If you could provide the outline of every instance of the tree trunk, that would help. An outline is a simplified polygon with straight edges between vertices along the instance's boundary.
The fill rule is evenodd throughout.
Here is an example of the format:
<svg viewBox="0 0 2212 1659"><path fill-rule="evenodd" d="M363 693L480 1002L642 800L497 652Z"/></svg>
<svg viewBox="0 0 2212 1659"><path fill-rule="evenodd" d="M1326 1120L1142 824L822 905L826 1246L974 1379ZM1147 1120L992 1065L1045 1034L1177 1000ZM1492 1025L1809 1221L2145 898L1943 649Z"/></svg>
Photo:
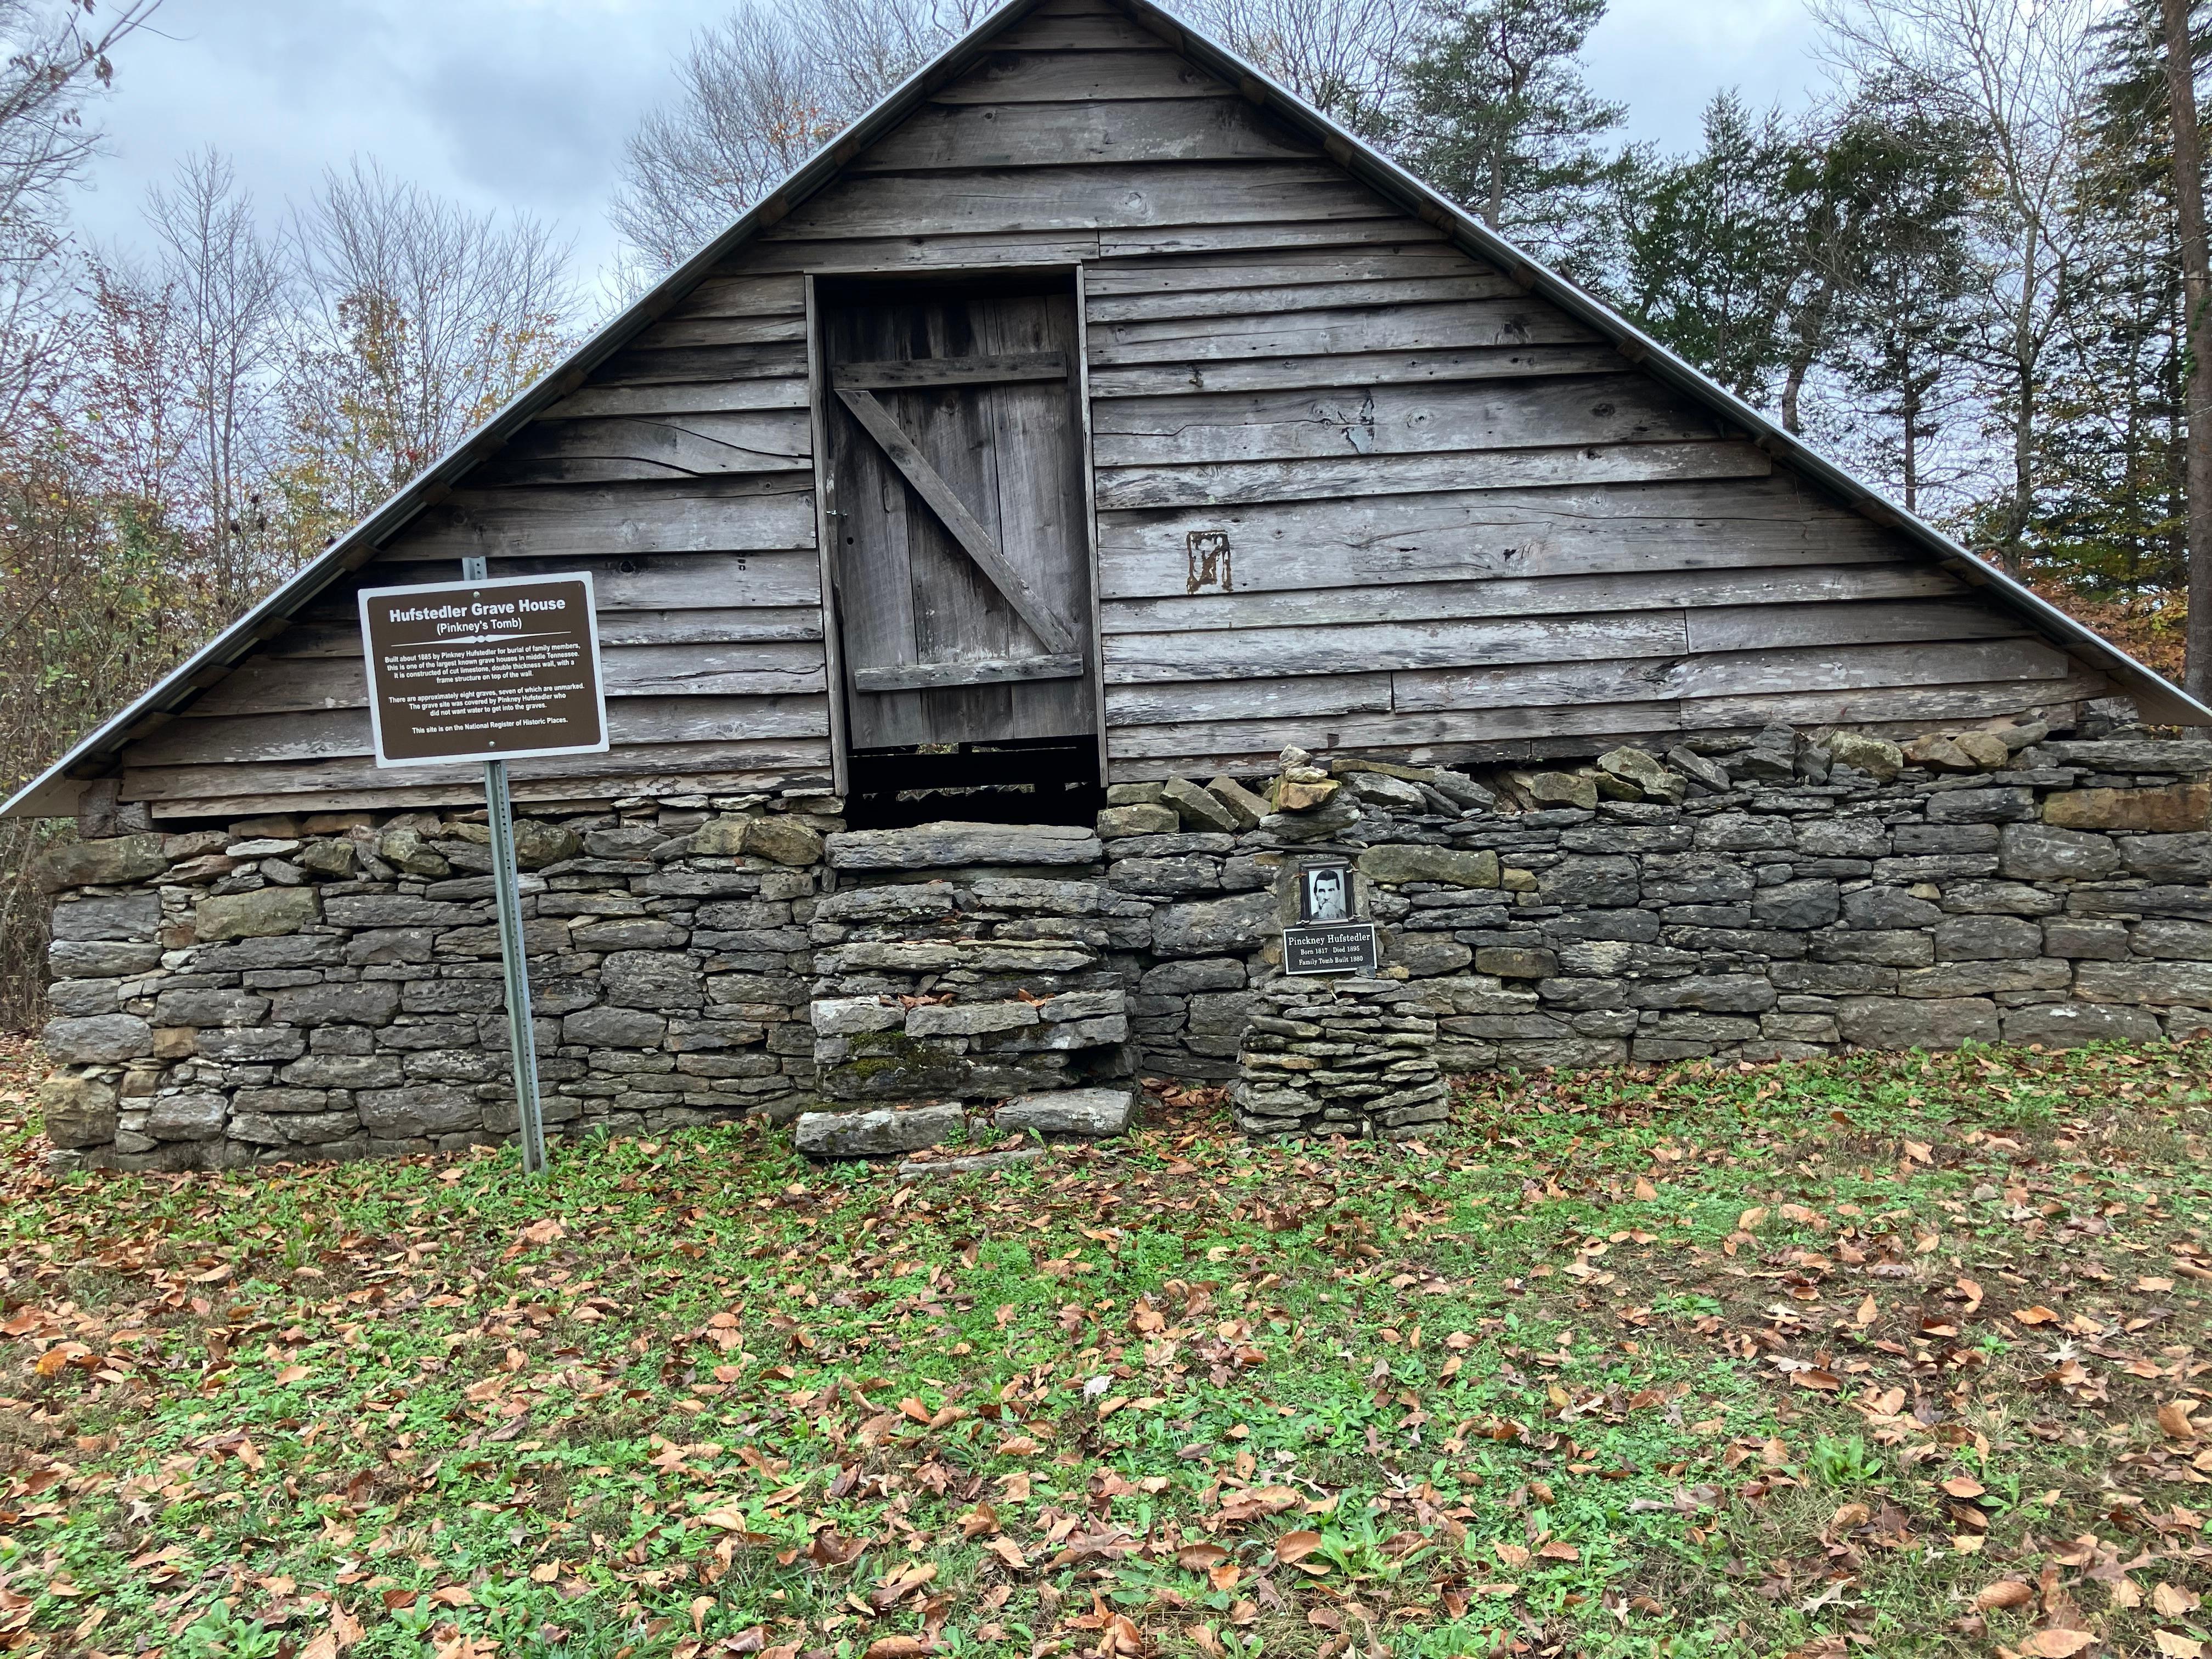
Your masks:
<svg viewBox="0 0 2212 1659"><path fill-rule="evenodd" d="M2169 98L2187 346L2185 465L2189 605L2186 636L2185 690L2201 701L2212 697L2212 316L2208 316L2208 301L2212 300L2212 270L2208 269L2203 152L2195 96L2191 0L2161 0L2165 68Z"/></svg>

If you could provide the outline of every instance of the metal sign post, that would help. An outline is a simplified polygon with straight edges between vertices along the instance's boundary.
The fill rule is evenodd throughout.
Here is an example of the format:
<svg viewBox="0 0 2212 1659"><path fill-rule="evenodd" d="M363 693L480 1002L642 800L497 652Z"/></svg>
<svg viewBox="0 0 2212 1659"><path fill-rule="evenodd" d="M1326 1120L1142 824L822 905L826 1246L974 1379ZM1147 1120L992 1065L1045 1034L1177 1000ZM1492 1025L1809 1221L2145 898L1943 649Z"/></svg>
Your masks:
<svg viewBox="0 0 2212 1659"><path fill-rule="evenodd" d="M507 763L510 758L605 751L608 744L591 578L585 572L544 578L489 579L484 558L465 558L459 586L364 590L360 602L376 763L380 767L483 762L523 1170L542 1176L546 1158Z"/></svg>

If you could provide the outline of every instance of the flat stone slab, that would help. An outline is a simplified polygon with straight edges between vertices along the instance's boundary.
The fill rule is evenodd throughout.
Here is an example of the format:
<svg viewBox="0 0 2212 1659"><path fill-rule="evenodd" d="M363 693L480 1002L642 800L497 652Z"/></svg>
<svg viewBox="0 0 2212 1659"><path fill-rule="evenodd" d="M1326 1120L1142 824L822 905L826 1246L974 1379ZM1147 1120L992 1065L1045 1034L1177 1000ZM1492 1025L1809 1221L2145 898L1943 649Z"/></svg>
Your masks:
<svg viewBox="0 0 2212 1659"><path fill-rule="evenodd" d="M796 1118L795 1138L799 1151L817 1158L869 1157L917 1151L940 1144L962 1130L966 1117L959 1104L940 1104L900 1110L887 1108L849 1112L807 1112Z"/></svg>
<svg viewBox="0 0 2212 1659"><path fill-rule="evenodd" d="M1036 1132L1048 1135L1068 1134L1102 1139L1126 1132L1133 1108L1134 1091L1103 1086L1031 1094L1011 1099L999 1108L994 1120L998 1129L1018 1133Z"/></svg>
<svg viewBox="0 0 2212 1659"><path fill-rule="evenodd" d="M1088 827L1060 825L1015 825L949 821L903 829L841 832L827 837L827 859L831 867L842 870L953 869L971 866L1064 866L1095 863L1103 855L1099 838Z"/></svg>
<svg viewBox="0 0 2212 1659"><path fill-rule="evenodd" d="M977 1155L921 1162L902 1162L895 1171L901 1180L976 1172L1019 1166L1049 1158L1051 1149L1030 1146Z"/></svg>

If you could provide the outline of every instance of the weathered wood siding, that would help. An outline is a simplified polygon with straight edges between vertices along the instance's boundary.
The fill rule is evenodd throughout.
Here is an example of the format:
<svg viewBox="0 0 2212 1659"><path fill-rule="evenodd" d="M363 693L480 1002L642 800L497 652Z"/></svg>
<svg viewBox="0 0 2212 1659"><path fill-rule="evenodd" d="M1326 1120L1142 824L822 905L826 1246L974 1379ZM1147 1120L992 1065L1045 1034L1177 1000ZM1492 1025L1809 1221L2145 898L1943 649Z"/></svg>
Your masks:
<svg viewBox="0 0 2212 1659"><path fill-rule="evenodd" d="M1827 500L1593 334L1348 176L1310 143L1100 0L1046 0L969 72L749 246L388 547L360 580L449 578L464 553L488 554L494 575L587 566L599 580L615 750L608 757L518 764L520 793L600 793L677 775L734 788L764 774L828 770L830 733L808 412L803 276L1027 265L1084 265L1104 696L1113 775L1137 779L1259 761L1291 740L1438 757L1506 758L1608 738L1784 720L1927 723L1983 718L2109 689L1896 535ZM131 750L126 788L155 799L453 793L463 778L372 770L349 591L332 593L185 716Z"/></svg>

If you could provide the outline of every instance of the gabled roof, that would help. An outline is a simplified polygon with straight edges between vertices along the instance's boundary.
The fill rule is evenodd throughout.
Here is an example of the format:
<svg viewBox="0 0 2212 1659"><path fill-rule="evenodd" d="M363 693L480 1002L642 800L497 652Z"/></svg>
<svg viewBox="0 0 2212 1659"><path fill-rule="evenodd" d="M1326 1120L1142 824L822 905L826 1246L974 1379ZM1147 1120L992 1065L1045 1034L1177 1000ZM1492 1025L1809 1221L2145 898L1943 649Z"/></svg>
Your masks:
<svg viewBox="0 0 2212 1659"><path fill-rule="evenodd" d="M998 34L1032 10L1040 0L1010 0L821 149L738 220L435 463L127 708L107 720L0 806L0 816L57 816L73 811L83 781L110 770L124 745L153 729L219 679L335 580L369 562L382 544L552 404L577 389L597 368L662 315L733 252L836 179L849 162L909 116L929 95L972 67ZM1442 229L1458 246L1610 339L1630 360L1743 429L1770 457L1832 493L1844 505L1904 535L1962 580L1980 588L2075 659L2106 672L2136 701L2145 718L2165 724L2212 725L2212 710L1799 440L1554 271L1540 264L1249 64L1146 0L1108 0L1175 49L1313 139L1335 162L1401 210Z"/></svg>

